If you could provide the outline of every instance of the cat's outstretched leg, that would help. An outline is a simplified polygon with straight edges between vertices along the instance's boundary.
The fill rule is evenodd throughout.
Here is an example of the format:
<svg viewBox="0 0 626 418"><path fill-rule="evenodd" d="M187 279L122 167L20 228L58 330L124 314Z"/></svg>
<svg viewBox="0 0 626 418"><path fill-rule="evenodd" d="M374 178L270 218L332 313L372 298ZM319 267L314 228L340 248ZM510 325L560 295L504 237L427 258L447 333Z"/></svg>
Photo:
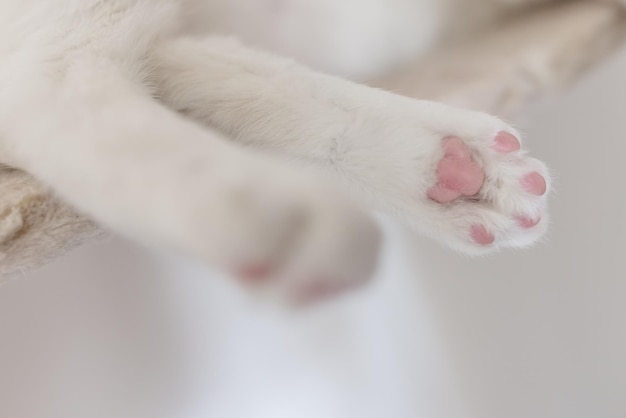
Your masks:
<svg viewBox="0 0 626 418"><path fill-rule="evenodd" d="M10 155L11 162L49 184L58 194L81 210L122 234L156 247L177 250L239 275L249 283L263 285L296 300L308 299L357 284L368 278L375 263L379 236L376 228L367 217L346 203L316 178L223 140L219 134L184 118L151 98L151 91L123 76L115 62L104 57L78 56L60 73L42 61L40 66L26 68L3 87L3 92L14 99L0 99L0 124L3 134L2 150Z"/></svg>
<svg viewBox="0 0 626 418"><path fill-rule="evenodd" d="M471 253L482 253L501 247L521 247L537 241L547 229L546 197L549 187L549 177L545 165L522 152L519 133L499 119L485 114L458 109L436 103L413 100L314 72L286 60L245 48L231 40L215 39L196 40L182 39L159 45L152 56L155 80L160 97L169 106L195 119L224 132L241 143L294 156L331 172L359 196L375 207L403 217L422 232L460 250Z"/></svg>

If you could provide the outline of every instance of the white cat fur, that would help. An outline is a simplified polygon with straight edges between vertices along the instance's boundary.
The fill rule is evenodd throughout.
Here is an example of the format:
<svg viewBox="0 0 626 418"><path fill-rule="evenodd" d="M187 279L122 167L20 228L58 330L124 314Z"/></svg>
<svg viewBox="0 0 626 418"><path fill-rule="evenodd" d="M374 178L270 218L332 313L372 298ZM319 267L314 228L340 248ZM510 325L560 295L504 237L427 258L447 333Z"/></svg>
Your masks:
<svg viewBox="0 0 626 418"><path fill-rule="evenodd" d="M283 266L279 281L295 279L299 283L327 278L329 286L344 286L367 277L374 264L378 235L372 222L319 176L301 168L311 167L338 181L363 206L399 215L421 232L464 252L483 253L485 249L470 241L468 229L478 222L494 232L497 242L490 249L531 244L544 234L546 222L531 231L517 227L512 214L544 215L546 198L530 198L520 190L518 177L531 169L548 176L543 164L531 158L507 159L495 155L489 144L498 131L516 132L497 118L429 102L408 99L325 74L330 72L360 80L381 73L427 50L433 42L448 35L439 31L442 21L451 18L447 4L431 0L287 0L283 1L167 0L4 0L0 6L0 161L24 169L50 185L64 199L111 228L147 244L179 250L231 271L244 265L274 263ZM436 180L435 168L442 155L441 138L452 135L461 137L471 147L488 178L482 192L487 201L441 206L425 196ZM236 35L261 49L251 49L224 35ZM289 56L323 71L319 73L280 55Z"/></svg>

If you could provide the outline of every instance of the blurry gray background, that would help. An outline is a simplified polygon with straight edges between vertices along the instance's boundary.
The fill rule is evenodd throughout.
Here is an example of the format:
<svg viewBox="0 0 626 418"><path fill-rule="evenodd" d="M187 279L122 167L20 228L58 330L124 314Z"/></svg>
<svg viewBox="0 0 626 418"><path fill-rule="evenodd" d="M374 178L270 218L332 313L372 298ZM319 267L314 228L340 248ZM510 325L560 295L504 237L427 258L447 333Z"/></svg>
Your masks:
<svg viewBox="0 0 626 418"><path fill-rule="evenodd" d="M626 55L625 51L562 97L540 104L520 122L527 146L553 169L557 182L552 201L552 229L548 240L532 249L477 259L464 258L411 235L400 226L388 224L384 261L374 286L338 302L333 302L311 312L288 314L254 301L227 280L188 264L162 256L150 255L118 239L84 248L36 273L0 287L0 417L15 418L269 417L518 418L626 418L626 195Z"/></svg>

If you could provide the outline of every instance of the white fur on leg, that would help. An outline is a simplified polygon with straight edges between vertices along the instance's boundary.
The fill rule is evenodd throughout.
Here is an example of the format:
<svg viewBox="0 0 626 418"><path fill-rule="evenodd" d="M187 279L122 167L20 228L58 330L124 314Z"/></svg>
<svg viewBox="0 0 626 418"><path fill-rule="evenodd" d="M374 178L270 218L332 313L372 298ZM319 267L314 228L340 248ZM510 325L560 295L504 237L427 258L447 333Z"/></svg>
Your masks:
<svg viewBox="0 0 626 418"><path fill-rule="evenodd" d="M3 93L0 103L0 160L31 170L90 213L97 213L102 183L81 191L85 196L76 197L75 183L97 181L119 182L136 177L128 167L136 156L169 165L182 154L169 140L149 142L142 137L182 136L177 145L203 155L195 133L174 135L175 125L198 132L198 127L191 128L149 99L151 81L155 82L166 103L242 141L271 150L279 150L328 168L369 203L406 217L421 230L459 247L466 239L448 217L438 218L443 208L435 205L432 215L426 210L432 202L418 201L433 179L433 169L440 154L441 133L455 131L469 144L486 171L492 164L491 181L504 178L510 163L486 156L475 146L470 122L480 124L486 133L480 139L488 142L493 128L510 129L497 120L475 114L467 117L430 103L401 100L394 96L314 73L290 62L219 40L204 41L200 49L191 41L184 49L178 42L162 43L192 30L188 16L194 16L199 24L211 22L207 17L191 13L199 0L22 0L11 0L0 4L0 87ZM420 6L403 15L410 1L384 2L386 18L386 30L369 39L381 51L380 42L408 34L402 30L394 34L394 22L405 22ZM131 222L118 227L140 237L164 232ZM514 187L494 190L484 189L484 193L496 202L514 194ZM129 208L117 207L116 222L146 202L133 202ZM330 18L348 2L325 2ZM217 134L201 131L207 143L222 143ZM503 232L503 244L521 244ZM517 207L542 208L521 199ZM383 6L383 2L369 2L369 12ZM182 59L174 64L164 51ZM75 179L82 170L90 174L84 179ZM120 159L115 155L120 149L128 155ZM113 224L109 213L102 215L108 224ZM92 155L104 152L103 163ZM283 2L290 9L297 0ZM430 119L438 119L441 123L428 125ZM186 52L201 52L195 59ZM157 45L176 45L172 50ZM120 140L129 136L138 142ZM212 149L211 156L223 154ZM470 216L457 216L467 222ZM488 183L507 184L506 180ZM414 2L433 5L432 1ZM161 173L155 168L155 179Z"/></svg>
<svg viewBox="0 0 626 418"><path fill-rule="evenodd" d="M183 39L160 44L153 56L157 89L164 103L200 121L227 133L241 143L279 152L305 160L332 173L360 198L371 206L401 216L419 231L465 252L478 253L501 247L529 245L541 237L546 231L545 199L528 196L519 186L519 177L535 170L548 178L544 164L520 154L513 158L503 158L489 148L497 134L503 131L517 135L514 129L496 118L482 113L466 111L431 102L412 100L329 76L316 73L289 61L242 47L233 41L215 39L197 40ZM453 135L464 140L485 172L487 180L477 199L440 206L427 198L428 190L437 182L435 170L443 154L441 140ZM472 242L470 231L474 224L484 225L496 235L497 244L487 249ZM522 230L516 226L515 218L520 215L534 219L541 217L545 222L531 230Z"/></svg>
<svg viewBox="0 0 626 418"><path fill-rule="evenodd" d="M181 251L235 273L251 264L263 264L272 266L271 277L281 280L286 293L297 296L313 282L330 283L338 288L360 283L369 277L376 260L378 235L372 222L317 179L241 149L225 141L216 133L187 120L153 100L150 90L140 83L149 69L137 44L130 44L126 50L128 61L118 59L120 40L97 39L91 44L77 46L71 36L51 49L25 49L19 72L15 71L0 86L7 94L0 99L0 123L3 133L3 150L9 154L12 162L43 180L67 201L111 228L146 244ZM106 25L127 25L124 13L121 22L106 12ZM149 36L143 27L138 38ZM120 8L133 2L121 2Z"/></svg>

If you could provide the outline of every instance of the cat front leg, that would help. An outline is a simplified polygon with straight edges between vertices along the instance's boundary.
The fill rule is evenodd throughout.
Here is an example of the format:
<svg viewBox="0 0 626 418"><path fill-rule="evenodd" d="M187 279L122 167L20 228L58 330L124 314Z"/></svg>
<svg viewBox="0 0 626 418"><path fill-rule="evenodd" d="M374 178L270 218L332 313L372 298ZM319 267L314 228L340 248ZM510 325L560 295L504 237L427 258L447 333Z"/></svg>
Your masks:
<svg viewBox="0 0 626 418"><path fill-rule="evenodd" d="M88 54L77 58L61 73L52 70L44 61L15 75L11 84L1 85L7 96L0 100L1 147L14 165L31 173L54 189L57 194L80 210L121 234L153 247L181 252L241 277L245 283L277 294L292 301L306 301L362 283L369 277L376 263L379 235L374 224L316 177L230 143L220 134L195 123L166 108L152 98L150 90L126 77L114 61L102 56L94 57Z"/></svg>
<svg viewBox="0 0 626 418"><path fill-rule="evenodd" d="M423 233L459 250L473 254L480 254L504 247L523 247L538 241L547 230L547 197L550 185L547 166L523 152L519 133L501 120L486 114L459 109L436 103L410 99L311 71L288 60L246 48L231 40L210 38L206 39L181 39L158 46L152 55L155 81L161 100L172 108L228 135L242 144L295 157L332 174L360 199L372 207L399 216Z"/></svg>

